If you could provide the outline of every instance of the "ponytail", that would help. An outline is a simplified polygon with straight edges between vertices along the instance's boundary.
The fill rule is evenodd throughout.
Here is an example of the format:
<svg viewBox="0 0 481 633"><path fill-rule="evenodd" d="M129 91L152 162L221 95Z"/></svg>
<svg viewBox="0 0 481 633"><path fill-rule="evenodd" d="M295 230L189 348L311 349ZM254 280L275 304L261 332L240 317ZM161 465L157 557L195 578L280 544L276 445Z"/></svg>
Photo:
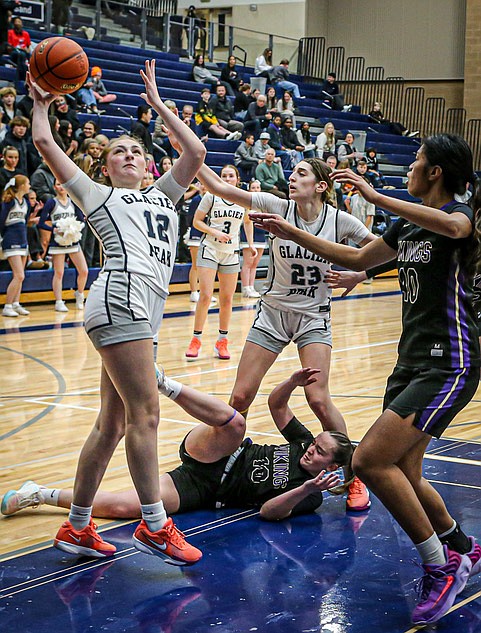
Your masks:
<svg viewBox="0 0 481 633"><path fill-rule="evenodd" d="M469 201L469 204L473 210L474 214L474 226L472 238L473 244L468 256L467 261L468 269L475 274L479 273L481 269L481 178L473 177L472 185L473 187L473 194Z"/></svg>
<svg viewBox="0 0 481 633"><path fill-rule="evenodd" d="M23 175L16 175L10 180L2 193L2 202L10 202L14 199L19 188L23 185L28 181L28 177Z"/></svg>

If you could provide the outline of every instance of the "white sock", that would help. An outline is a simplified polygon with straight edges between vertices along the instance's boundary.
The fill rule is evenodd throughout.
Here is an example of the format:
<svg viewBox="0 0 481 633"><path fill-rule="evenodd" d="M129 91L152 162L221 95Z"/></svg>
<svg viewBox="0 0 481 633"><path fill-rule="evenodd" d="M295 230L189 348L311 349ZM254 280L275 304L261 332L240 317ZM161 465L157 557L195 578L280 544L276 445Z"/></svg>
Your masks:
<svg viewBox="0 0 481 633"><path fill-rule="evenodd" d="M455 520L454 519L452 527L448 530L441 534L438 534L439 539L443 538L447 536L453 532L456 528L457 524Z"/></svg>
<svg viewBox="0 0 481 633"><path fill-rule="evenodd" d="M20 306L20 302L16 301L18 302L13 302L12 306L15 308L15 307L19 307Z"/></svg>
<svg viewBox="0 0 481 633"><path fill-rule="evenodd" d="M175 401L182 389L182 384L176 380L166 377L165 376L162 386L159 386L159 392L166 396L170 399Z"/></svg>
<svg viewBox="0 0 481 633"><path fill-rule="evenodd" d="M423 542L415 545L416 548L424 564L437 565L444 565L446 562L443 546L437 534L433 532L433 535Z"/></svg>
<svg viewBox="0 0 481 633"><path fill-rule="evenodd" d="M72 525L74 529L78 531L83 529L89 524L91 516L92 510L92 506L86 507L76 506L72 502L68 520Z"/></svg>
<svg viewBox="0 0 481 633"><path fill-rule="evenodd" d="M7 308L13 308L13 305L11 304L7 304L7 302L4 306L5 310Z"/></svg>
<svg viewBox="0 0 481 633"><path fill-rule="evenodd" d="M58 501L61 489L56 489L42 488L41 491L42 496L46 505L54 506L58 506Z"/></svg>
<svg viewBox="0 0 481 633"><path fill-rule="evenodd" d="M162 501L157 502L159 503L149 504L145 504L141 505L141 509L142 517L147 525L148 529L152 532L155 532L161 529L165 524L167 520L167 515L164 508Z"/></svg>

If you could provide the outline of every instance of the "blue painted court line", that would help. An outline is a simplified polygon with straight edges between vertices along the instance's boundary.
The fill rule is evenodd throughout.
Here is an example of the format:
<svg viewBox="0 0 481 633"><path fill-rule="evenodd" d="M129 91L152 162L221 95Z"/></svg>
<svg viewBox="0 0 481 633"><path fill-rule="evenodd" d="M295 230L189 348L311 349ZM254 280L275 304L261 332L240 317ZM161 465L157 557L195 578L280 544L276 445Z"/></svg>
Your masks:
<svg viewBox="0 0 481 633"><path fill-rule="evenodd" d="M77 322L57 323L27 326L22 326L11 328L0 328L0 335L12 333L34 332L39 331L46 331L54 329L60 329L78 327L83 327L83 321L75 321ZM355 300L399 295L401 291L390 291L388 292L375 292L366 294L352 295L345 297L333 297L331 301L350 300ZM195 313L195 309L186 311L167 312L163 314L163 319L191 316ZM233 312L256 310L256 304L241 306L233 306ZM219 308L209 308L209 314L218 314Z"/></svg>
<svg viewBox="0 0 481 633"><path fill-rule="evenodd" d="M165 564L155 557L141 554L132 548L131 537L135 522L103 531L103 536L117 546L119 552L112 560L90 561L69 556L50 547L0 563L0 615L2 630L26 633L86 633L92 631L111 633L206 633L214 628L224 633L349 633L413 633L418 630L410 625L410 615L416 600L414 587L422 572L414 562L418 557L409 539L375 498L370 513L346 515L342 498L328 497L318 513L272 523L261 521L256 510L205 511L178 515L175 521L192 543L203 550L203 559L193 567L176 568ZM478 473L481 462L481 443L434 440L430 448L432 458L425 461L425 475L439 490L466 532L480 537L481 486ZM450 613L435 626L438 633L481 633L481 575L471 579ZM446 458L435 453L445 448L454 453ZM15 517L6 520L14 531ZM466 454L474 462L465 464Z"/></svg>

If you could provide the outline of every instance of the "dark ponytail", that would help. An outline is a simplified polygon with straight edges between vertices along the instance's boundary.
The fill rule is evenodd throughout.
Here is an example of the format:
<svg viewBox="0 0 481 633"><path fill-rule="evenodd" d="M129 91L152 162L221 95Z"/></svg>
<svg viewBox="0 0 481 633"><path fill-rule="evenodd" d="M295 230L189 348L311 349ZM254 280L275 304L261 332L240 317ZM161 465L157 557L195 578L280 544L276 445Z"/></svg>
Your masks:
<svg viewBox="0 0 481 633"><path fill-rule="evenodd" d="M478 178L474 173L471 182L473 189L473 194L469 201L469 204L473 210L474 216L473 244L467 259L468 269L475 274L479 273L481 269L481 178Z"/></svg>

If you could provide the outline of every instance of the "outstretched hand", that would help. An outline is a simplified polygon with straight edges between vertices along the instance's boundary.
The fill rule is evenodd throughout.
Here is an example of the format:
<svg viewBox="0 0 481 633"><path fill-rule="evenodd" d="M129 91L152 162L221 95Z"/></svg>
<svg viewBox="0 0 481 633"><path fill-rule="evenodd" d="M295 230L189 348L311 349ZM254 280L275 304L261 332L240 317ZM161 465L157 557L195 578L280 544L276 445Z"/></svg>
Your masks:
<svg viewBox="0 0 481 633"><path fill-rule="evenodd" d="M30 94L33 100L35 105L44 105L47 107L59 96L45 91L36 84L31 76L29 71L27 71L26 76L26 82L30 90Z"/></svg>
<svg viewBox="0 0 481 633"><path fill-rule="evenodd" d="M282 217L276 214L272 214L256 212L249 213L249 217L255 226L259 227L282 239L290 239L294 227Z"/></svg>
<svg viewBox="0 0 481 633"><path fill-rule="evenodd" d="M175 149L180 155L182 152L182 148L176 136L172 131L172 130L163 124L162 125L162 129L165 134L167 134L170 143L174 150ZM178 111L176 108L174 111L176 115L178 115Z"/></svg>
<svg viewBox="0 0 481 633"><path fill-rule="evenodd" d="M326 476L326 471L322 470L317 476L312 479L306 481L303 485L304 488L311 493L319 492L324 491L336 486L340 484L340 479L339 475L334 472L329 472Z"/></svg>
<svg viewBox="0 0 481 633"><path fill-rule="evenodd" d="M350 293L357 285L359 283L367 278L366 272L342 271L336 271L329 268L324 277L324 282L326 282L328 287L332 289L337 288L343 288L345 289L341 296L344 297Z"/></svg>
<svg viewBox="0 0 481 633"><path fill-rule="evenodd" d="M155 109L155 108L161 101L156 82L155 75L155 59L145 61L145 70L141 69L140 73L145 85L145 92L140 93L140 97L144 99L147 103Z"/></svg>
<svg viewBox="0 0 481 633"><path fill-rule="evenodd" d="M293 383L297 386L306 386L315 382L317 378L317 374L322 370L313 368L307 367L295 371L290 378Z"/></svg>
<svg viewBox="0 0 481 633"><path fill-rule="evenodd" d="M351 185L360 192L365 199L369 202L374 202L376 197L376 193L372 186L361 176L350 169L343 169L339 170L334 170L330 175L331 180Z"/></svg>

